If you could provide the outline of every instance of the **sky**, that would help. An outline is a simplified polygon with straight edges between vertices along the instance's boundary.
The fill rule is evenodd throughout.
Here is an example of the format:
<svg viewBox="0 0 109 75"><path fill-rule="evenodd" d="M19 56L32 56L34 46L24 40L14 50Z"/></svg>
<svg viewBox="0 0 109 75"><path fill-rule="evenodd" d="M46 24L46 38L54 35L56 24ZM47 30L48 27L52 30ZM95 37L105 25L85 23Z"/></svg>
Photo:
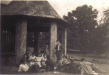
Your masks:
<svg viewBox="0 0 109 75"><path fill-rule="evenodd" d="M73 11L71 10L75 10L78 6L81 6L85 4L90 5L92 5L93 8L98 10L99 11L98 18L99 20L101 18L103 14L101 13L108 8L109 8L109 0L49 0L49 1L55 9L59 14L62 18L63 15L67 15L67 13Z"/></svg>
<svg viewBox="0 0 109 75"><path fill-rule="evenodd" d="M67 15L68 12L72 12L71 11L76 9L76 7L81 6L85 4L90 5L92 5L93 8L98 10L99 11L98 18L99 20L101 18L103 14L101 13L108 8L109 8L109 0L48 0L46 1L50 1L49 2L61 17L64 15ZM7 1L11 2L13 0L9 0ZM9 3L7 2L2 2L5 3ZM6 1L8 0L5 0ZM30 1L31 0L29 0L29 1ZM3 1L4 1L4 0L3 0Z"/></svg>

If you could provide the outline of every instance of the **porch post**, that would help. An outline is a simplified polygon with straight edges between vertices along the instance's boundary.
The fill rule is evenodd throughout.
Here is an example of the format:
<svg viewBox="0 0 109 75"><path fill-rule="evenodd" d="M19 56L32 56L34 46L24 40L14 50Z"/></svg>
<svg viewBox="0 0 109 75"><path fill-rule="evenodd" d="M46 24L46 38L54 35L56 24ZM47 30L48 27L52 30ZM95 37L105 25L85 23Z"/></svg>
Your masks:
<svg viewBox="0 0 109 75"><path fill-rule="evenodd" d="M23 21L19 21L16 25L16 30L15 43L16 59L16 64L20 64L19 63L21 60L26 51L26 47L27 35L27 21L25 20L21 20Z"/></svg>
<svg viewBox="0 0 109 75"><path fill-rule="evenodd" d="M57 24L56 23L52 23L51 25L50 32L50 60L52 63L56 63L56 56L55 51L56 53L55 48L56 43L55 45L57 38Z"/></svg>
<svg viewBox="0 0 109 75"><path fill-rule="evenodd" d="M67 54L67 28L65 28L65 57Z"/></svg>
<svg viewBox="0 0 109 75"><path fill-rule="evenodd" d="M62 31L62 47L64 51L64 54L66 57L67 53L67 28L63 28Z"/></svg>

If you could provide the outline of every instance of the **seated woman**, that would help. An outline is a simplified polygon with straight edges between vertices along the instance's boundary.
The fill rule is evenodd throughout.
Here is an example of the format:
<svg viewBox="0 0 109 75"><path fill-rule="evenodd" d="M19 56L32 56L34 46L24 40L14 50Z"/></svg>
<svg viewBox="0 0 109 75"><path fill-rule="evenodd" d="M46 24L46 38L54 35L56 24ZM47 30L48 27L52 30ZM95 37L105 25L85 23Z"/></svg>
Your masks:
<svg viewBox="0 0 109 75"><path fill-rule="evenodd" d="M26 72L30 69L28 68L31 67L33 63L30 62L32 62L31 58L32 59L35 57L33 53L33 48L29 47L28 49L27 47L27 50L22 59L19 65L18 73L19 72Z"/></svg>

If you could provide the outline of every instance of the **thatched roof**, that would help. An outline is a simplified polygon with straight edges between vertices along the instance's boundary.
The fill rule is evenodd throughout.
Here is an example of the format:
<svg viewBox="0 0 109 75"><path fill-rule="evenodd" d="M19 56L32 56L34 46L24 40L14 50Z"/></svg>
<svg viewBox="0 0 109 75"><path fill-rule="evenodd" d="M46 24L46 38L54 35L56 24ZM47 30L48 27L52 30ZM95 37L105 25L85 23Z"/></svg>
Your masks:
<svg viewBox="0 0 109 75"><path fill-rule="evenodd" d="M56 18L60 18L60 17L57 13L48 2L49 1L43 1L37 0L39 1L13 1L10 3L6 5L2 4L1 5L1 15L22 15L33 16L48 17Z"/></svg>

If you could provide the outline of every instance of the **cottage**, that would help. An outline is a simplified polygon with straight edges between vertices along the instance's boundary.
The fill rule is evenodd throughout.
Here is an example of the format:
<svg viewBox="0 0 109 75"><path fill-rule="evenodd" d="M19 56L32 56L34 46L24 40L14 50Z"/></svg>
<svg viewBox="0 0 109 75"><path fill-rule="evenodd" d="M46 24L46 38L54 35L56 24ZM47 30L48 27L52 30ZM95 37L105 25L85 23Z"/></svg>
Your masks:
<svg viewBox="0 0 109 75"><path fill-rule="evenodd" d="M35 0L37 1L13 1L7 5L1 4L1 19L2 17L0 28L0 34L1 42L0 40L1 55L3 63L7 63L8 60L9 64L15 63L16 60L16 64L20 61L22 57L25 53L28 47L33 48L35 54L37 55L40 51L40 50L44 50L46 45L48 44L49 46L50 59L52 62L56 62L54 61L55 57L55 46L56 40L59 40L61 43L63 48L62 48L66 56L67 50L67 23L63 20L60 17L52 7L49 3L48 1L44 0L43 1L37 0L39 1Z"/></svg>

